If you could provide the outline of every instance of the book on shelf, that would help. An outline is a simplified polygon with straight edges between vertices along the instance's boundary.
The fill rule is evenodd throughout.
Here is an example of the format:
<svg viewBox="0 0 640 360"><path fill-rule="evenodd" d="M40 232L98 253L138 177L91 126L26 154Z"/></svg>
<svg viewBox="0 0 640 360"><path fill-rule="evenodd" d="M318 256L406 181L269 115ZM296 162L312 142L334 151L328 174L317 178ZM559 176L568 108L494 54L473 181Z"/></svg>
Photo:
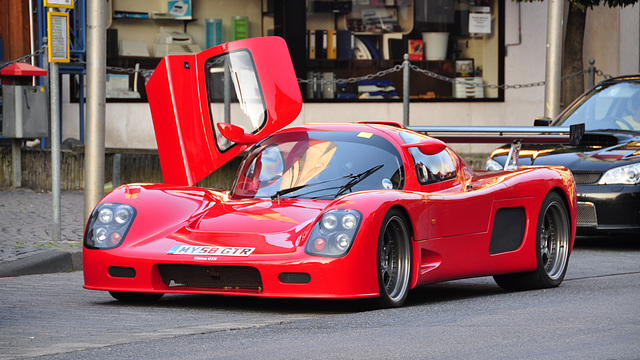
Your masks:
<svg viewBox="0 0 640 360"><path fill-rule="evenodd" d="M327 59L337 59L337 31L332 29L333 30L327 30Z"/></svg>
<svg viewBox="0 0 640 360"><path fill-rule="evenodd" d="M353 59L354 41L355 36L353 32L349 30L337 30L337 59Z"/></svg>
<svg viewBox="0 0 640 360"><path fill-rule="evenodd" d="M316 59L316 34L315 30L307 30L308 34L307 39L308 39L307 44L308 42L308 58L311 59Z"/></svg>
<svg viewBox="0 0 640 360"><path fill-rule="evenodd" d="M424 45L423 40L415 39L409 39L408 48L408 50L409 60L416 61L422 61L423 59L423 53Z"/></svg>
<svg viewBox="0 0 640 360"><path fill-rule="evenodd" d="M327 59L327 30L319 29L315 29L315 59Z"/></svg>

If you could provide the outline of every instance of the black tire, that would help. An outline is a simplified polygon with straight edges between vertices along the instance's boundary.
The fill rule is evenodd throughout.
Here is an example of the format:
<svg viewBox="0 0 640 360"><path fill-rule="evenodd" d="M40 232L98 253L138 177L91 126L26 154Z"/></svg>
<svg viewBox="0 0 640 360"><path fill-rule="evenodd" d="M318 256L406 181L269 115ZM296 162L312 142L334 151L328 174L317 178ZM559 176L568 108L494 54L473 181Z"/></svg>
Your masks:
<svg viewBox="0 0 640 360"><path fill-rule="evenodd" d="M541 206L537 224L536 250L537 268L532 272L494 276L494 280L502 288L508 290L525 290L557 287L563 280L566 274L570 251L571 234L572 232L567 207L561 196L555 192L551 192L546 197Z"/></svg>
<svg viewBox="0 0 640 360"><path fill-rule="evenodd" d="M411 241L409 228L403 214L397 210L392 210L388 212L383 220L379 235L377 250L377 271L380 295L377 299L377 305L384 308L389 307L401 307L405 301L409 291L411 276Z"/></svg>
<svg viewBox="0 0 640 360"><path fill-rule="evenodd" d="M154 302L158 300L163 297L164 293L145 293L129 292L109 291L110 295L114 298L120 301L127 302L137 302L141 303L148 302Z"/></svg>

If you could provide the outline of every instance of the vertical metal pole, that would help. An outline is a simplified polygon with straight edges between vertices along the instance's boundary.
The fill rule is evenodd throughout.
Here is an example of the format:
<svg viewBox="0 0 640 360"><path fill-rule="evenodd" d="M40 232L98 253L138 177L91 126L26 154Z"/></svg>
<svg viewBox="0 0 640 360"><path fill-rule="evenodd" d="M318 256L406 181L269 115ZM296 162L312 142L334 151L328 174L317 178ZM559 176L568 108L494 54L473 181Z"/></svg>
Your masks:
<svg viewBox="0 0 640 360"><path fill-rule="evenodd" d="M113 189L121 185L121 154L119 153L115 153L113 159L112 181L112 185Z"/></svg>
<svg viewBox="0 0 640 360"><path fill-rule="evenodd" d="M104 134L105 128L106 74L106 2L102 0L87 0L87 114L85 155L84 204L85 222L89 217L92 210L104 194L104 187L105 139Z"/></svg>
<svg viewBox="0 0 640 360"><path fill-rule="evenodd" d="M544 116L550 118L554 118L559 114L561 107L561 85L562 63L562 44L563 22L563 6L564 2L561 0L548 0L547 30L546 57L545 96L545 103Z"/></svg>
<svg viewBox="0 0 640 360"><path fill-rule="evenodd" d="M403 57L404 58L403 65L403 124L405 127L409 125L409 111L410 89L410 68L409 55L405 53Z"/></svg>
<svg viewBox="0 0 640 360"><path fill-rule="evenodd" d="M16 138L11 140L12 166L12 184L13 188L19 188L22 186L21 182L22 178L21 155L22 139Z"/></svg>
<svg viewBox="0 0 640 360"><path fill-rule="evenodd" d="M595 84L595 75L596 71L595 64L595 60L592 58L590 58L589 63L590 64L587 71L588 75L588 86L590 90Z"/></svg>
<svg viewBox="0 0 640 360"><path fill-rule="evenodd" d="M50 62L49 67L50 85L51 129L50 146L51 144L52 188L52 204L53 208L52 217L52 241L61 241L61 165L60 142L60 102L59 79L59 65L55 62Z"/></svg>
<svg viewBox="0 0 640 360"><path fill-rule="evenodd" d="M80 140L84 145L85 141L85 100L84 87L85 77L84 72L80 72L78 76L79 76L79 99L78 103L79 107L79 124Z"/></svg>

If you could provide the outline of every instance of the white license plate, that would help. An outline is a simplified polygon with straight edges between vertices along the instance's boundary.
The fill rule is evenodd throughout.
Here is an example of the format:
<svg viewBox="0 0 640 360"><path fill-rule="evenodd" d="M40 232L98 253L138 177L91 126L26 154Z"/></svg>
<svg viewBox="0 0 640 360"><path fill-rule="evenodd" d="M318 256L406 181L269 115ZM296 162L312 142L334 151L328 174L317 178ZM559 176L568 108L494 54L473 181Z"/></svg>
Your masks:
<svg viewBox="0 0 640 360"><path fill-rule="evenodd" d="M249 256L256 248L238 247L228 247L206 246L196 246L178 245L174 245L166 254L175 255L204 255L227 256Z"/></svg>

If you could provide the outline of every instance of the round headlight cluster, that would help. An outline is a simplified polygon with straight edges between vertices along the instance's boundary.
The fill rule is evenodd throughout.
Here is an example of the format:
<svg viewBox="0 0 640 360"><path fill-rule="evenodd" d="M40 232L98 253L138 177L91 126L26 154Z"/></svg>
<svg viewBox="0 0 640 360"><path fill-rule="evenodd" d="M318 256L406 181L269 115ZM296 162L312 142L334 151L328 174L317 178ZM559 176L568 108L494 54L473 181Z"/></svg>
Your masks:
<svg viewBox="0 0 640 360"><path fill-rule="evenodd" d="M131 225L136 212L132 206L126 204L108 203L104 203L97 206L89 220L85 234L85 238L84 243L87 248L100 249L109 249L119 246L122 242Z"/></svg>
<svg viewBox="0 0 640 360"><path fill-rule="evenodd" d="M307 245L306 249L307 253L314 255L337 257L345 255L351 247L361 220L362 216L358 211L338 209L339 210L332 210L324 214L315 225L310 235L310 240Z"/></svg>

